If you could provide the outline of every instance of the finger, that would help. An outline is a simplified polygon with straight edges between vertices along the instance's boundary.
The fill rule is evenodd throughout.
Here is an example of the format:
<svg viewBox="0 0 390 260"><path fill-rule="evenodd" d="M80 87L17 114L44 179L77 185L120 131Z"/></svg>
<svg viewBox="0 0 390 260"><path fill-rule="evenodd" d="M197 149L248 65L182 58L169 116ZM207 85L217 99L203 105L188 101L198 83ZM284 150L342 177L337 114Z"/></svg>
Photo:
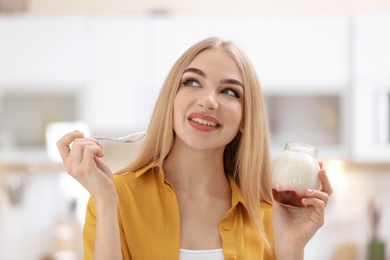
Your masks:
<svg viewBox="0 0 390 260"><path fill-rule="evenodd" d="M101 147L95 143L87 143L89 144L85 145L84 152L84 157L86 161L91 161L95 159L95 157L96 157L100 158L104 156L104 155L103 151Z"/></svg>
<svg viewBox="0 0 390 260"><path fill-rule="evenodd" d="M325 208L325 202L317 198L306 198L302 199L302 204L306 206L307 207L312 206L318 217L315 217L315 221L317 222L319 226L322 226L324 224Z"/></svg>
<svg viewBox="0 0 390 260"><path fill-rule="evenodd" d="M74 131L75 132L71 132L65 135L60 139L58 140L56 144L60 154L63 161L66 162L69 157L70 151L70 144L77 138L81 138L85 135L82 132Z"/></svg>
<svg viewBox="0 0 390 260"><path fill-rule="evenodd" d="M86 154L85 151L88 147L92 146L96 146L96 149L95 154L93 154L92 158L96 155L100 157L104 156L103 155L102 147L99 142L95 139L87 138L76 138L78 139L74 139L70 155L68 158L67 165L72 166L76 166L82 163L83 160L91 160L91 156L90 156L86 158L84 156L88 154L88 150Z"/></svg>
<svg viewBox="0 0 390 260"><path fill-rule="evenodd" d="M319 178L321 182L322 189L320 190L326 193L330 196L333 192L333 190L328 177L325 170L323 169L321 169L319 173Z"/></svg>
<svg viewBox="0 0 390 260"><path fill-rule="evenodd" d="M86 174L88 175L91 173L96 172L97 168L96 162L95 161L95 157L99 157L103 156L103 152L101 148L97 145L95 143L87 142L82 145L82 150L78 151L78 155L81 151L82 156L74 156L74 160L69 162L69 168L74 167L76 168L72 169L69 169L68 173L77 178L78 175L82 175ZM80 161L80 157L82 158Z"/></svg>
<svg viewBox="0 0 390 260"><path fill-rule="evenodd" d="M302 199L302 203L305 205L311 205L317 208L322 208L324 209L328 201L329 197L330 196L326 193L318 190L310 189L306 189L305 192L306 198L304 198ZM318 211L321 212L323 211Z"/></svg>
<svg viewBox="0 0 390 260"><path fill-rule="evenodd" d="M316 197L307 197L302 199L302 203L307 206L309 206L310 205L320 209L325 209L326 204L325 201L322 200ZM318 212L322 212L321 210Z"/></svg>
<svg viewBox="0 0 390 260"><path fill-rule="evenodd" d="M74 145L75 144L81 142L79 143L87 142L85 141L93 143L101 147L102 149L103 147L103 146L96 138L90 137L84 137L82 138L77 138L73 140Z"/></svg>
<svg viewBox="0 0 390 260"><path fill-rule="evenodd" d="M327 204L329 199L329 195L325 192L317 190L311 189L306 189L305 192L305 196L306 194L307 198L311 198L323 201L325 206Z"/></svg>

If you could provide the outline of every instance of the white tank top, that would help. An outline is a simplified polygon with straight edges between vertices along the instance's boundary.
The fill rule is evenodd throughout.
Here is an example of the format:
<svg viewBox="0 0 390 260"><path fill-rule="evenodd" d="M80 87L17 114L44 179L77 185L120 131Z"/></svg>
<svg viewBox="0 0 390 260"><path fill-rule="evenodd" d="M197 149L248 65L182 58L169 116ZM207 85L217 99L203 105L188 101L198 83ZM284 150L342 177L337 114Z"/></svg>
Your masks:
<svg viewBox="0 0 390 260"><path fill-rule="evenodd" d="M223 252L222 247L221 249L203 250L194 250L184 249L180 249L180 255L179 259L182 260L224 260Z"/></svg>

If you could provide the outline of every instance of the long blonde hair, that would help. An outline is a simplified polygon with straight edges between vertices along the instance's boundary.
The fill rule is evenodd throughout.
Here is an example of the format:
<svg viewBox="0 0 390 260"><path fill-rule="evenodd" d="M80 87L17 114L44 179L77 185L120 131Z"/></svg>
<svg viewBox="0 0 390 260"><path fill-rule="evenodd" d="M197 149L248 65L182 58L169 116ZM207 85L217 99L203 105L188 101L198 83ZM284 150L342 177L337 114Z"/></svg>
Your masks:
<svg viewBox="0 0 390 260"><path fill-rule="evenodd" d="M148 131L148 135L144 142L143 147L134 162L119 173L133 172L153 162L161 168L172 147L175 137L173 129L173 106L175 97L181 82L182 75L192 60L201 52L208 49L221 49L234 59L239 69L244 85L244 112L241 132L226 146L224 154L224 164L226 174L234 179L240 188L247 207L248 212L252 222L263 239L269 244L265 234L260 215L260 200L272 204L271 177L271 166L269 150L269 138L268 123L263 96L258 78L252 65L245 53L233 43L212 36L192 46L178 59L170 71L163 85L151 119Z"/></svg>

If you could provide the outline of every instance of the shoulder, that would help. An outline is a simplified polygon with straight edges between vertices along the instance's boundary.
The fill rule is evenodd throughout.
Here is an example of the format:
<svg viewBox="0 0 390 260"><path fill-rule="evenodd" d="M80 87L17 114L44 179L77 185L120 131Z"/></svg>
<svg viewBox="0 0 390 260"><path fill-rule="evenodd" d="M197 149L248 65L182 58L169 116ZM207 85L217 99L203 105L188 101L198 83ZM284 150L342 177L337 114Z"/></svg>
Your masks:
<svg viewBox="0 0 390 260"><path fill-rule="evenodd" d="M124 193L128 195L129 192L134 193L141 193L148 189L147 188L155 185L161 175L159 174L161 170L152 163L135 171L121 174L117 174L113 175L115 185L119 196Z"/></svg>
<svg viewBox="0 0 390 260"><path fill-rule="evenodd" d="M114 182L117 188L122 188L127 186L133 182L134 182L135 178L135 172L128 172L130 173L120 174L114 174L113 176Z"/></svg>

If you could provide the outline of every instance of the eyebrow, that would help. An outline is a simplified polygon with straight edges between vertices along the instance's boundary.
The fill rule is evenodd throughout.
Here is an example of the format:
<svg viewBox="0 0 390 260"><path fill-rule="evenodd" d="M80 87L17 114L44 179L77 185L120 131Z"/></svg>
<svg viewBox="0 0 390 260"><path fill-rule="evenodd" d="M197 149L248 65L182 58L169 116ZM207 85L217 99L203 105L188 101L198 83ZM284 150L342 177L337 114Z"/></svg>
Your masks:
<svg viewBox="0 0 390 260"><path fill-rule="evenodd" d="M185 70L183 74L187 72L191 72L197 74L202 77L206 79L207 77L205 73L201 70L196 68L189 68ZM244 86L239 80L233 79L224 79L220 81L222 82L220 83L228 84L232 84L237 85L243 88L244 88Z"/></svg>
<svg viewBox="0 0 390 260"><path fill-rule="evenodd" d="M201 70L194 68L189 68L185 70L183 74L187 72L192 72L201 76L205 78L207 78L206 74Z"/></svg>
<svg viewBox="0 0 390 260"><path fill-rule="evenodd" d="M239 86L243 88L244 88L244 86L239 80L231 79L227 79L225 80L221 80L221 83L230 84L238 85Z"/></svg>

